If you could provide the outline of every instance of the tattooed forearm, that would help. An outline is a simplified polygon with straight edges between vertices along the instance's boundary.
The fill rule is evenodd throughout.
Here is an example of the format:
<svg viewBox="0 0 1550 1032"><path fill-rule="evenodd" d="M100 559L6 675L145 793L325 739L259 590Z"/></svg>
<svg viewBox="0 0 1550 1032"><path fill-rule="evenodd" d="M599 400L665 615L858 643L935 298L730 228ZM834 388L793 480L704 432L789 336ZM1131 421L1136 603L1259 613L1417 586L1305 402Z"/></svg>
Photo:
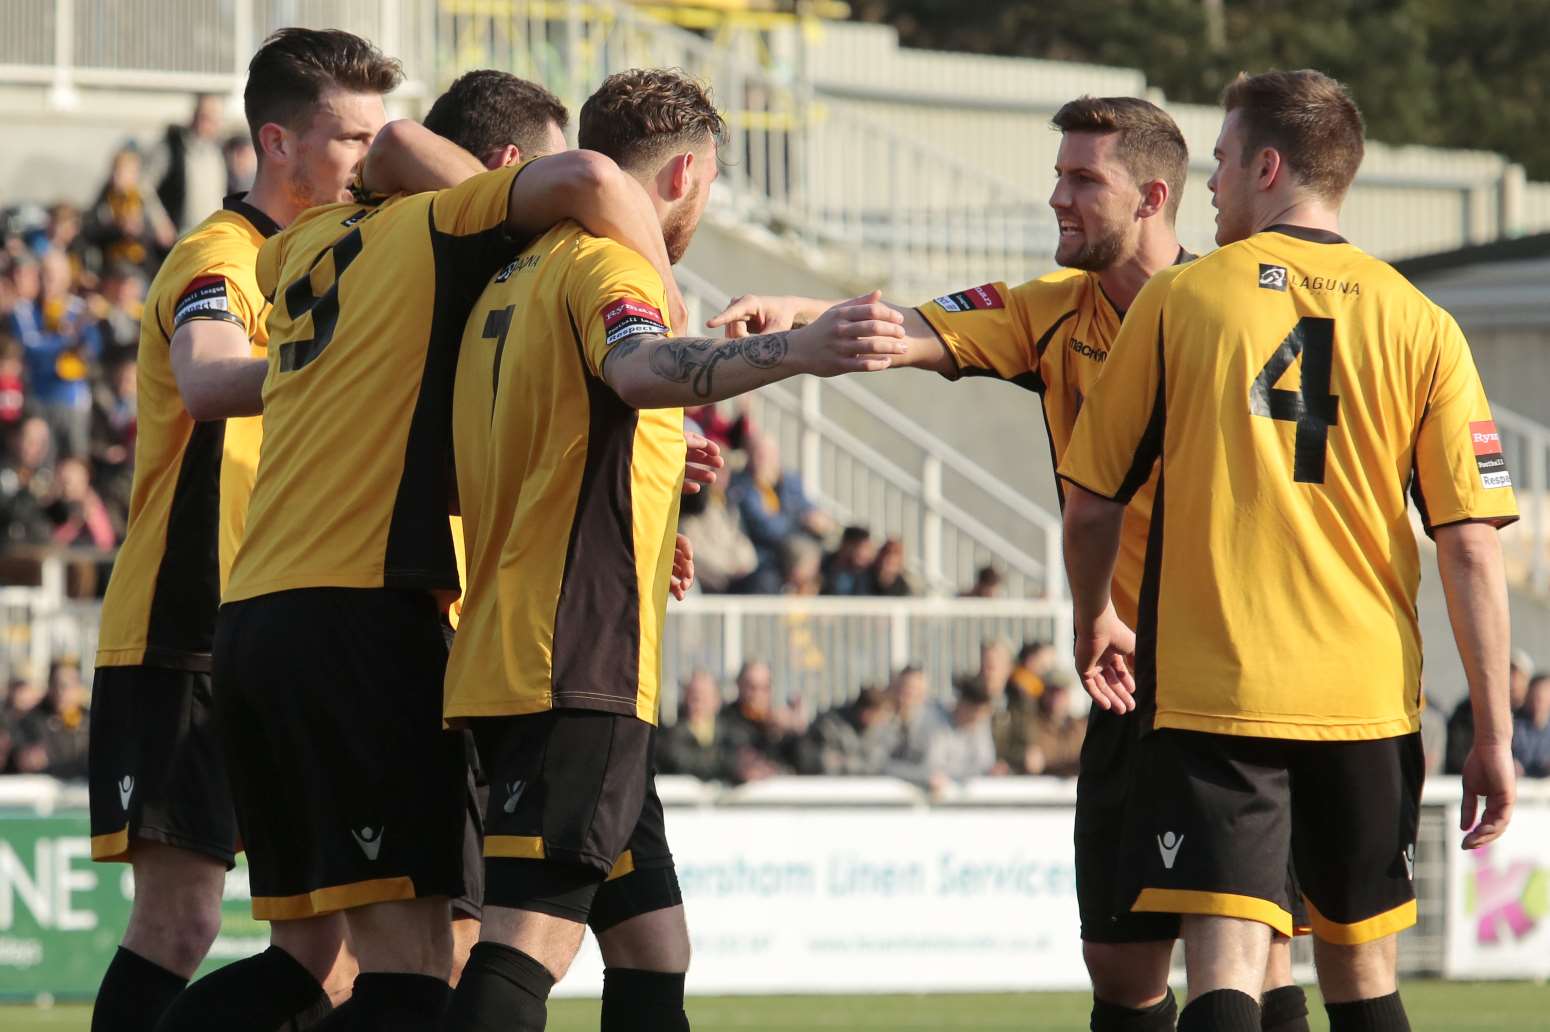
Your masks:
<svg viewBox="0 0 1550 1032"><path fill-rule="evenodd" d="M709 397L713 392L714 371L719 364L740 357L749 365L759 369L774 368L785 358L788 350L788 332L777 332L724 341L710 338L683 338L665 341L650 354L649 365L653 372L664 379L690 384L697 397Z"/></svg>
<svg viewBox="0 0 1550 1032"><path fill-rule="evenodd" d="M625 358L637 351L648 337L644 335L635 335L624 340L611 351L608 356L609 360Z"/></svg>

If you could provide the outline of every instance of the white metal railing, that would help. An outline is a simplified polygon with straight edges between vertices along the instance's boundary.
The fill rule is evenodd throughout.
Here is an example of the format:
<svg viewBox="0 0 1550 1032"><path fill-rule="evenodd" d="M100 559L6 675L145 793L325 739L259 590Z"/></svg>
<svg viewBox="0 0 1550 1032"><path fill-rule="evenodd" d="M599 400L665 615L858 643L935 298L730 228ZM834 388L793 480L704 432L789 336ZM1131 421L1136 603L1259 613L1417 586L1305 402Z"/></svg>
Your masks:
<svg viewBox="0 0 1550 1032"><path fill-rule="evenodd" d="M922 667L935 694L948 699L954 675L977 670L980 644L996 637L1015 647L1028 640L1055 642L1060 649L1071 640L1069 607L1059 602L1036 600L698 595L670 605L663 646L662 720L671 724L677 711L679 687L697 667L728 678L744 660L760 659L770 664L778 701L801 697L814 713L850 700L865 684L885 685L893 672L911 662Z"/></svg>
<svg viewBox="0 0 1550 1032"><path fill-rule="evenodd" d="M432 43L428 30L433 0L227 0L217 4L207 0L5 0L0 5L0 81L48 85L50 105L64 110L80 106L80 87L196 91L235 94L241 91L251 57L267 33L286 25L345 29L358 33L404 62L408 79L404 92L412 96L422 91Z"/></svg>
<svg viewBox="0 0 1550 1032"><path fill-rule="evenodd" d="M576 113L590 92L606 75L633 67L677 67L710 84L730 124L720 199L733 217L773 229L807 248L807 258L846 281L884 282L899 293L946 283L1025 278L1047 267L1054 232L1052 217L1040 198L930 144L814 100L803 71L800 34L792 34L792 54L758 54L754 43L736 38L712 41L609 0L568 4L542 0L441 0L437 9L438 82L444 84L460 72L478 66L500 67L547 85Z"/></svg>
<svg viewBox="0 0 1550 1032"><path fill-rule="evenodd" d="M1494 405L1493 414L1509 469L1513 473L1521 520L1502 534L1502 539L1510 579L1542 597L1550 596L1550 428Z"/></svg>
<svg viewBox="0 0 1550 1032"><path fill-rule="evenodd" d="M794 456L806 486L841 518L868 523L875 532L902 539L909 566L933 593L952 594L970 584L978 567L993 562L1005 570L1009 595L1063 599L1065 586L1060 547L1060 520L850 378L804 377L765 388L756 393L758 424L780 443L783 455ZM704 317L725 305L728 296L694 272L680 267L676 277L690 307L690 325L703 325ZM840 421L847 416L850 425L873 427L882 432L868 441ZM884 455L878 437L886 437L889 453Z"/></svg>

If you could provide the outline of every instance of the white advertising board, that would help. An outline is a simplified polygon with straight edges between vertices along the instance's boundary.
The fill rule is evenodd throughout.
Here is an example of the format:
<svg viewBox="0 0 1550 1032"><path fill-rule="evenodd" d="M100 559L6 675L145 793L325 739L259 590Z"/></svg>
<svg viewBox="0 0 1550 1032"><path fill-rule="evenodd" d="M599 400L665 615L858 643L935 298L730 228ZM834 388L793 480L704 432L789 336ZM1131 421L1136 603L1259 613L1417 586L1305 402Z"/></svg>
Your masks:
<svg viewBox="0 0 1550 1032"><path fill-rule="evenodd" d="M1068 808L963 810L726 808L667 811L667 819L694 947L687 991L694 994L889 991L983 991L1085 987L1074 879L1072 811ZM591 995L600 992L602 962L591 936L556 994Z"/></svg>
<svg viewBox="0 0 1550 1032"><path fill-rule="evenodd" d="M1466 852L1460 850L1463 834L1458 828L1460 808L1456 802L1447 807L1449 854L1447 939L1444 970L1448 978L1493 979L1550 978L1550 805L1519 801L1505 835L1487 848Z"/></svg>

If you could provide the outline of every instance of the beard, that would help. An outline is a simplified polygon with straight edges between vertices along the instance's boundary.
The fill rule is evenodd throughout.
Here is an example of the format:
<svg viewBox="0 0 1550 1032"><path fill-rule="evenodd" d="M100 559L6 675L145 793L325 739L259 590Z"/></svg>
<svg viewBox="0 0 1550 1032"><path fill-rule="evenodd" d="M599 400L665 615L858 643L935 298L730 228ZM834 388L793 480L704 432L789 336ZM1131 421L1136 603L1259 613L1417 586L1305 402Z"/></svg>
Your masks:
<svg viewBox="0 0 1550 1032"><path fill-rule="evenodd" d="M1100 272L1112 266L1123 253L1125 242L1123 232L1116 227L1085 234L1085 240L1074 253L1067 255L1062 253L1062 245L1058 244L1055 259L1060 266L1087 271Z"/></svg>
<svg viewBox="0 0 1550 1032"><path fill-rule="evenodd" d="M686 252L697 227L700 212L699 195L704 186L697 183L693 191L663 217L662 226L664 241L671 264L676 265Z"/></svg>

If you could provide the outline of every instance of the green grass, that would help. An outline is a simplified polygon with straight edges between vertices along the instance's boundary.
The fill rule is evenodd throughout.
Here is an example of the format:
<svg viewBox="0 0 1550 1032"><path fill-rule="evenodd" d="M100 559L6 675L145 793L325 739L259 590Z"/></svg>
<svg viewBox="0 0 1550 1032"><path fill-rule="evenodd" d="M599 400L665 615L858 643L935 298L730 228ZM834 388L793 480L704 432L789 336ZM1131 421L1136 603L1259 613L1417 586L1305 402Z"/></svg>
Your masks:
<svg viewBox="0 0 1550 1032"><path fill-rule="evenodd" d="M827 1030L1031 1029L1078 1032L1087 1028L1088 996L1075 993L989 995L782 997L708 997L691 999L687 1009L696 1032L808 1032ZM1550 990L1541 985L1522 983L1470 983L1412 982L1403 989L1414 1032L1467 1032L1471 1030L1550 1031ZM89 1006L66 1005L50 1008L0 1007L0 1027L10 1032L84 1032L89 1026ZM556 1000L551 1006L550 1032L596 1032L598 1005L592 1001ZM1327 1031L1322 1010L1314 1000L1312 1026L1316 1032Z"/></svg>

